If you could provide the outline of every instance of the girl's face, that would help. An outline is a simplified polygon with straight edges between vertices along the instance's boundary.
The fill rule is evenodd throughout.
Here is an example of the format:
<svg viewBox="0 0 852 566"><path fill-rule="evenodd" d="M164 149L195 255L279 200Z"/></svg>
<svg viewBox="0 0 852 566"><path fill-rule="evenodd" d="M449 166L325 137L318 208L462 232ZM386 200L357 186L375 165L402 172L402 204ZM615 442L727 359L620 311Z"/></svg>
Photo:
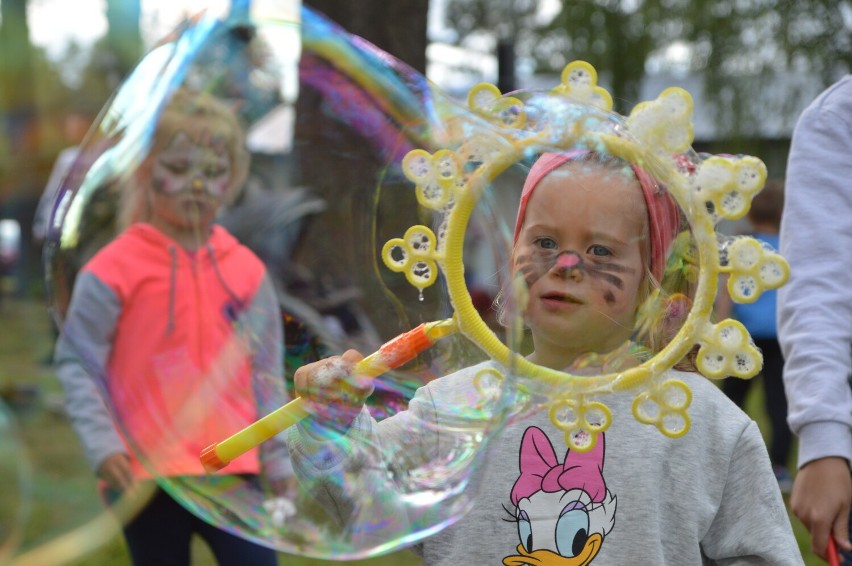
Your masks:
<svg viewBox="0 0 852 566"><path fill-rule="evenodd" d="M513 256L513 272L523 274L530 296L524 319L532 332L535 350L531 358L537 363L563 370L581 354L610 352L628 340L633 328L642 285L646 276L647 214L639 183L629 168L617 169L591 161L567 162L543 178L534 191L528 203L523 224Z"/></svg>
<svg viewBox="0 0 852 566"><path fill-rule="evenodd" d="M185 132L178 131L167 146L150 157L150 182L153 217L178 229L205 228L212 223L219 207L230 189L232 171L230 157L224 143L219 143L215 139L196 141Z"/></svg>

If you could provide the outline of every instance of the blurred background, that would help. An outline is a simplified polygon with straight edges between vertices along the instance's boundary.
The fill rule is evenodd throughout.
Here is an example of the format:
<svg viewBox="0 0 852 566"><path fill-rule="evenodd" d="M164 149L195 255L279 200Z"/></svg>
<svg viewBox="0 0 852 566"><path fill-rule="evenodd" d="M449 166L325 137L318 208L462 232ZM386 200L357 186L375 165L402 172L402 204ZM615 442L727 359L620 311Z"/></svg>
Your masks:
<svg viewBox="0 0 852 566"><path fill-rule="evenodd" d="M653 98L668 86L684 86L695 98L695 150L708 152L745 153L760 157L767 165L770 178L783 178L791 133L800 112L823 88L852 69L852 0L414 0L342 2L338 0L312 0L305 3L426 75L441 89L463 100L469 88L481 80L496 83L501 91L553 87L564 64L576 59L588 60L599 72L599 83L612 93L616 111L626 113L639 101ZM25 460L27 483L0 485L0 516L18 515L21 552L62 535L83 515L79 508L100 509L93 480L63 412L59 387L49 366L54 330L46 305L41 259L45 217L36 213L42 195L86 133L109 98L143 54L190 15L205 7L229 1L165 0L0 0L0 399L9 409L8 421L0 412L0 434L15 435L19 441L7 453L0 442L0 457ZM80 564L129 564L120 536L92 551ZM750 392L746 407L762 427L766 421L759 387ZM419 563L411 553L403 552L363 563L368 564ZM806 532L794 519L807 564L820 563L809 551ZM746 225L722 226L731 233L747 231ZM286 560L287 564L319 564L319 560ZM27 505L18 505L22 489L30 492ZM0 531L0 563L6 535ZM298 0L281 1L298 11ZM208 563L202 549L195 562Z"/></svg>

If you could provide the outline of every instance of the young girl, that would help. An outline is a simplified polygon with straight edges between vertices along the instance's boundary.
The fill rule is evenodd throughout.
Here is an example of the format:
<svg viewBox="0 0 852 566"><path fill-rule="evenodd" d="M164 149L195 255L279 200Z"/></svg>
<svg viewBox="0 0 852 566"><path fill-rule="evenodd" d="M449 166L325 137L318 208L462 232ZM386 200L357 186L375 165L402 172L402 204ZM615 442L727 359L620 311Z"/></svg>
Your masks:
<svg viewBox="0 0 852 566"><path fill-rule="evenodd" d="M262 262L213 221L220 207L234 198L245 177L248 161L242 129L230 109L210 96L179 90L161 113L147 156L125 188L122 214L128 228L87 262L76 280L56 356L58 376L64 386L68 413L110 501L153 476L165 478L205 476L196 454L214 437L233 433L285 401L281 351L282 338L275 294ZM164 491L158 491L144 509L123 528L135 564L189 564L190 537L196 532L206 540L221 563L277 564L275 553L210 525L192 514ZM259 455L256 451L233 463L229 471L249 477L263 473L285 491L292 475L283 442L275 440Z"/></svg>
<svg viewBox="0 0 852 566"><path fill-rule="evenodd" d="M513 419L490 440L490 452L469 489L478 489L472 509L455 523L417 545L425 564L585 565L666 564L802 564L801 558L757 426L709 381L694 373L671 370L671 376L684 380L695 393L690 411L696 424L683 438L671 439L630 417L632 397L629 393L612 393L605 398L613 413L612 425L588 452L570 451L545 410L531 410ZM637 310L663 275L668 248L679 228L678 209L665 191L644 171L614 157L583 151L543 155L533 166L524 185L517 220L512 268L526 279L529 297L524 317L535 347L528 359L546 367L565 370L586 354L615 351L633 336ZM375 470L390 470L392 474L439 459L460 446L454 420L470 395L475 367L433 381L418 391L406 411L376 424L361 406L371 387L348 375L362 355L351 350L341 356L302 367L295 375L298 394L310 401L319 414L288 430L296 476L306 485L319 475L348 478L323 482L326 506L343 522L371 510L357 508L358 488L348 484L355 471L359 486L371 486L365 476ZM373 497L376 514L387 497ZM342 436L326 432L330 427L345 431Z"/></svg>

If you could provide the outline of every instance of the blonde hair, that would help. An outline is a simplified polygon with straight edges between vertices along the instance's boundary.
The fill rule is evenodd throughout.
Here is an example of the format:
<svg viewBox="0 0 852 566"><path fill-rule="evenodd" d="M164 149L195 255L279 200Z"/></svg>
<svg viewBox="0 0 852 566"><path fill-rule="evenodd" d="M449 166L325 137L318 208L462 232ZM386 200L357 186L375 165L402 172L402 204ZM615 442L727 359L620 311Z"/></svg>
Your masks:
<svg viewBox="0 0 852 566"><path fill-rule="evenodd" d="M242 188L248 173L250 158L245 145L245 132L235 112L220 100L205 92L195 92L184 88L177 90L161 112L152 136L150 150L122 191L117 219L119 231L133 223L150 220L151 212L148 198L150 165L150 158L166 148L178 132L184 132L197 141L211 134L216 136L223 141L231 161L231 179L221 204L228 204L234 201Z"/></svg>

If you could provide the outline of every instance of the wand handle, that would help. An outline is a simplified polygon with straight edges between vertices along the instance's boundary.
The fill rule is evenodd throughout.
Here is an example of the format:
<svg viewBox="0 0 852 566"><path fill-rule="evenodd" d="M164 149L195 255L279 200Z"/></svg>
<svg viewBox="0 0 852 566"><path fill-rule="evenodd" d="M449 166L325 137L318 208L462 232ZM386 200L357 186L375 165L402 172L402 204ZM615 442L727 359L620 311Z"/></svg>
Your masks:
<svg viewBox="0 0 852 566"><path fill-rule="evenodd" d="M288 403L251 424L223 441L212 444L203 450L200 456L201 462L208 473L218 472L236 458L310 415L302 397L297 397ZM453 318L441 321L423 324L387 342L375 352L357 363L354 369L354 374L372 377L376 377L413 359L421 352L433 345L437 339L455 332L457 327Z"/></svg>
<svg viewBox="0 0 852 566"><path fill-rule="evenodd" d="M828 562L829 566L840 566L839 556L836 543L832 535L829 535L828 542L827 552Z"/></svg>

